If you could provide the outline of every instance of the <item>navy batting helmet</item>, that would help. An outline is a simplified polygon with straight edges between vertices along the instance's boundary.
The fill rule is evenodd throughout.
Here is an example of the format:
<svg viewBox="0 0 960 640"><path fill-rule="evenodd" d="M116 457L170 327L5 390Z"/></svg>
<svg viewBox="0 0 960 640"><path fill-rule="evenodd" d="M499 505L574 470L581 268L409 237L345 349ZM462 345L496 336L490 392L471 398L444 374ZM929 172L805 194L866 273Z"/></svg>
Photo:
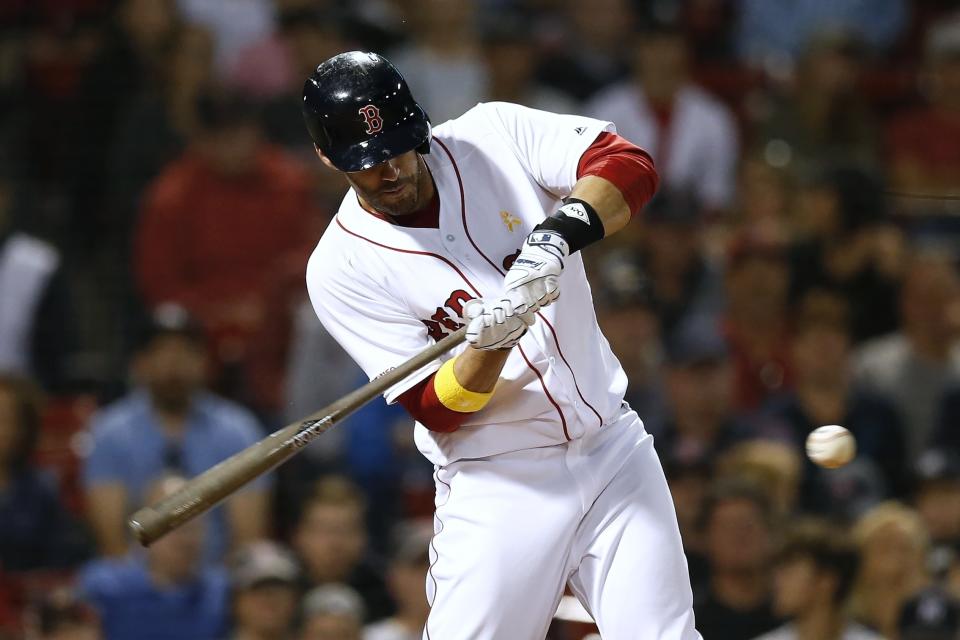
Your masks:
<svg viewBox="0 0 960 640"><path fill-rule="evenodd" d="M378 54L355 51L336 55L319 65L304 84L302 108L307 128L317 148L341 171L357 171L368 168L414 149L422 153L429 152L431 128L427 114L414 99L403 77L389 61Z"/></svg>

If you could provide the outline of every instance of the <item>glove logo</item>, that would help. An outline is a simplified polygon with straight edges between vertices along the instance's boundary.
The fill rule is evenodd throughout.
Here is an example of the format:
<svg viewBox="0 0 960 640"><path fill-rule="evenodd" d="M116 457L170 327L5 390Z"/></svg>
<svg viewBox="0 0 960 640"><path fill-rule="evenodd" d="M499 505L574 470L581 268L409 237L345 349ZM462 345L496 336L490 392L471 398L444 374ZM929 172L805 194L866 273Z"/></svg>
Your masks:
<svg viewBox="0 0 960 640"><path fill-rule="evenodd" d="M584 206L579 203L570 203L560 207L559 212L563 213L565 216L579 220L589 226L590 224L590 220L587 212Z"/></svg>
<svg viewBox="0 0 960 640"><path fill-rule="evenodd" d="M379 108L372 104L368 104L360 108L358 111L364 119L366 127L366 134L375 134L381 131L384 123L381 117Z"/></svg>

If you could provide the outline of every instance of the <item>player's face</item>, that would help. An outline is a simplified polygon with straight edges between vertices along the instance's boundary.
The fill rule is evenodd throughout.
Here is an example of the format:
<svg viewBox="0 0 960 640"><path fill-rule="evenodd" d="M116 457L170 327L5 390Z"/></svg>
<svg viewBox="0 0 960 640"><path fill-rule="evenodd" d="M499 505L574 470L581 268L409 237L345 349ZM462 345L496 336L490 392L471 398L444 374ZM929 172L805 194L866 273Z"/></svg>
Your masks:
<svg viewBox="0 0 960 640"><path fill-rule="evenodd" d="M417 152L411 151L362 171L345 173L346 177L364 203L383 213L393 216L403 216L414 212L426 205L429 194L429 174L423 161Z"/></svg>

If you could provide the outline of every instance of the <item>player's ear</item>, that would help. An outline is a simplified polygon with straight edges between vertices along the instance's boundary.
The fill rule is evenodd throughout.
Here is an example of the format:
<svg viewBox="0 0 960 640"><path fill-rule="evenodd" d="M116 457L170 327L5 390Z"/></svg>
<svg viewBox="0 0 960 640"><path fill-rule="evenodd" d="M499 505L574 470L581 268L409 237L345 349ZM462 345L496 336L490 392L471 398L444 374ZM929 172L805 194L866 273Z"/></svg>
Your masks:
<svg viewBox="0 0 960 640"><path fill-rule="evenodd" d="M335 171L339 171L325 154L315 145L315 150L317 155L323 164L327 167Z"/></svg>

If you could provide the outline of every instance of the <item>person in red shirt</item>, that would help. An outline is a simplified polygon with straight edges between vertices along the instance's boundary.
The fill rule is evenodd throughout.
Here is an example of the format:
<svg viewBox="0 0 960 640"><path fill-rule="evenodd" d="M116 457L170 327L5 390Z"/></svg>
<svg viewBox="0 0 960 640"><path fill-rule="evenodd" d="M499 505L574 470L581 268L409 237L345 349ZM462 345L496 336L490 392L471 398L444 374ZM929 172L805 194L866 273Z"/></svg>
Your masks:
<svg viewBox="0 0 960 640"><path fill-rule="evenodd" d="M244 356L251 336L260 327L266 310L264 300L273 270L293 258L305 264L309 248L309 226L312 215L311 185L305 169L279 149L263 141L255 109L241 98L225 94L206 94L199 99L200 132L183 155L168 166L146 191L135 241L135 264L140 290L150 306L169 301L180 303L198 317L213 339L219 362L239 362Z"/></svg>
<svg viewBox="0 0 960 640"><path fill-rule="evenodd" d="M892 184L899 190L935 195L956 193L957 177L960 173L960 18L933 26L928 35L926 45L926 71L923 78L929 102L925 106L891 120L887 133L889 172ZM917 205L929 207L930 201L910 201Z"/></svg>

